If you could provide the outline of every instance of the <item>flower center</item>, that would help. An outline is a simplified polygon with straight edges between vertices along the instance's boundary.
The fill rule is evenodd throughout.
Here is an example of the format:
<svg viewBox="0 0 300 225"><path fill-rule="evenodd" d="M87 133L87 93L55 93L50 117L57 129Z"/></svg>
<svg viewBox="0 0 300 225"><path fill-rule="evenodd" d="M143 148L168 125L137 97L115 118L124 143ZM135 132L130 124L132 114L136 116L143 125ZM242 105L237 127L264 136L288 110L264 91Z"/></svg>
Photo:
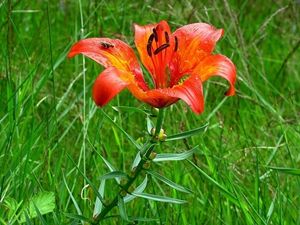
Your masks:
<svg viewBox="0 0 300 225"><path fill-rule="evenodd" d="M163 30L162 28L157 26L156 28L153 28L152 32L148 39L146 47L148 56L150 57L152 62L154 71L152 73L152 77L155 84L156 88L165 88L169 86L170 77L170 73L167 73L168 69L168 65L171 58L174 52L178 51L178 39L176 36L170 37L168 31ZM173 38L173 40L171 39L169 38ZM172 50L169 48L173 48Z"/></svg>
<svg viewBox="0 0 300 225"><path fill-rule="evenodd" d="M157 30L156 32L156 28L154 28L152 33L149 37L147 44L147 53L151 58L152 56L152 52L153 50L153 54L156 55L169 47L170 47L170 40L168 32L165 31L164 34L165 38L165 42L166 43L162 44L155 49L154 49L152 45L154 40L156 44L156 46L159 44ZM178 39L175 35L174 40L175 43L174 52L176 52L178 48Z"/></svg>

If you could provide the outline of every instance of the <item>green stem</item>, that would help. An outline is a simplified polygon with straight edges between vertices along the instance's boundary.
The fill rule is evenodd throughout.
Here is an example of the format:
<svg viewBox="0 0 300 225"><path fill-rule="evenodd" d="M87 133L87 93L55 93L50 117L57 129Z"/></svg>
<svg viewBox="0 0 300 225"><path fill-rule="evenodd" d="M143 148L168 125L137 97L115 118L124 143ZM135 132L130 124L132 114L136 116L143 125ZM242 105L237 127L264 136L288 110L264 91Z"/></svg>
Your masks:
<svg viewBox="0 0 300 225"><path fill-rule="evenodd" d="M154 140L159 133L162 127L163 120L164 116L164 111L163 109L159 109L158 117L157 119L155 131Z"/></svg>
<svg viewBox="0 0 300 225"><path fill-rule="evenodd" d="M127 182L111 202L110 204L106 205L104 209L101 212L94 220L92 223L94 225L99 224L105 217L118 203L118 199L120 195L123 190L127 191L129 188L134 182L143 169L143 167L150 155L152 153L156 143L158 142L157 137L162 127L164 115L164 111L163 109L159 109L158 115L155 128L155 133L152 138L150 142L146 145L144 154L141 158L141 160L135 169L133 176L131 176Z"/></svg>

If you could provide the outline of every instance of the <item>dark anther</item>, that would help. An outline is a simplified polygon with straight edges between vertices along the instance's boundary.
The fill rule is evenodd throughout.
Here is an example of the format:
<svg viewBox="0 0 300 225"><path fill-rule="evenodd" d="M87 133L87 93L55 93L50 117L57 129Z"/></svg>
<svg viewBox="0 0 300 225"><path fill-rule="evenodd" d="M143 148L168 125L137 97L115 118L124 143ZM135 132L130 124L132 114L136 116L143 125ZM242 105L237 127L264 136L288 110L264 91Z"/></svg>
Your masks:
<svg viewBox="0 0 300 225"><path fill-rule="evenodd" d="M169 43L169 37L168 32L165 31L165 37L166 43Z"/></svg>
<svg viewBox="0 0 300 225"><path fill-rule="evenodd" d="M147 52L150 57L152 56L152 54L151 47L152 49L151 45L148 44L147 47Z"/></svg>
<svg viewBox="0 0 300 225"><path fill-rule="evenodd" d="M175 35L175 46L174 51L176 52L178 48L178 39Z"/></svg>
<svg viewBox="0 0 300 225"><path fill-rule="evenodd" d="M153 33L152 33L149 38L147 44L147 52L150 57L151 57L152 53L151 49L152 47L152 43L155 36Z"/></svg>
<svg viewBox="0 0 300 225"><path fill-rule="evenodd" d="M156 29L154 27L153 32L156 43L158 41L158 37Z"/></svg>
<svg viewBox="0 0 300 225"><path fill-rule="evenodd" d="M111 48L109 47L114 47L114 45L106 42L100 42L101 46L106 49Z"/></svg>
<svg viewBox="0 0 300 225"><path fill-rule="evenodd" d="M147 46L148 45L152 45L153 40L155 35L153 34L151 34L148 40Z"/></svg>
<svg viewBox="0 0 300 225"><path fill-rule="evenodd" d="M156 55L160 52L169 47L170 46L167 42L167 44L164 44L159 47L154 51L154 55Z"/></svg>

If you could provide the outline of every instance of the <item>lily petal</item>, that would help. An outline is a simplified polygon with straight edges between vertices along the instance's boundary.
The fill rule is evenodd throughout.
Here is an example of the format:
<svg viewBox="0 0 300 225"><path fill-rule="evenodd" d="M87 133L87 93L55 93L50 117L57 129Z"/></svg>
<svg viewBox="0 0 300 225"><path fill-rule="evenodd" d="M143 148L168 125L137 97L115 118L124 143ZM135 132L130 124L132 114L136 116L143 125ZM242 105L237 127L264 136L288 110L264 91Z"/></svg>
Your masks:
<svg viewBox="0 0 300 225"><path fill-rule="evenodd" d="M127 75L114 67L109 67L103 71L98 77L95 82L93 88L93 98L96 104L96 105L101 106L101 107L105 105L116 95L121 91L128 85L128 81L125 81L124 77L123 79L120 77L125 76Z"/></svg>
<svg viewBox="0 0 300 225"><path fill-rule="evenodd" d="M181 99L186 103L187 103L192 110L197 114L199 114L203 112L204 108L204 100L203 96L202 83L198 76L192 76L187 79L187 80L183 82L183 84L176 85L171 88L167 89L162 89L161 91L165 94L171 97L175 97Z"/></svg>
<svg viewBox="0 0 300 225"><path fill-rule="evenodd" d="M218 54L216 55L212 55L208 57L207 57L194 69L194 73L198 74L203 83L205 81L208 79L212 76L220 76L226 79L230 83L230 87L226 94L226 95L231 96L235 94L235 90L234 85L236 81L236 70L235 66L230 59L225 56Z"/></svg>
<svg viewBox="0 0 300 225"><path fill-rule="evenodd" d="M173 86L172 88L158 89L153 89L145 92L136 85L131 79L126 79L130 75L126 72L121 71L113 67L109 67L100 74L96 80L93 89L93 96L95 103L101 107L105 105L116 95L125 88L127 87L129 90L136 98L153 106L159 108L165 107L174 103L181 99L188 104L195 113L200 114L204 109L204 102L202 88L202 82L198 76L191 76L185 81L181 84Z"/></svg>
<svg viewBox="0 0 300 225"><path fill-rule="evenodd" d="M176 30L172 35L172 36L177 38L178 42L178 49L174 55L172 60L170 63L171 75L172 73L171 81L171 85L176 84L181 78L183 75L190 74L194 67L198 65L200 61L209 55L213 50L217 41L220 39L223 34L223 29L217 29L209 24L203 23L194 23L182 27Z"/></svg>
<svg viewBox="0 0 300 225"><path fill-rule="evenodd" d="M180 99L181 99L190 106L189 107L196 113L199 114L204 111L204 101L202 87L202 82L198 76L191 76L185 81L181 84L176 85L171 88L160 89L156 89L147 91L147 97L142 100L155 107L161 108L172 104Z"/></svg>
<svg viewBox="0 0 300 225"><path fill-rule="evenodd" d="M142 71L132 48L122 41L117 39L103 38L90 38L84 39L79 41L73 45L68 55L69 58L74 56L78 54L82 54L92 59L105 67L114 67L120 70L124 71L128 71L135 75L136 80L141 88L144 90L148 90L148 87L145 82L142 73Z"/></svg>

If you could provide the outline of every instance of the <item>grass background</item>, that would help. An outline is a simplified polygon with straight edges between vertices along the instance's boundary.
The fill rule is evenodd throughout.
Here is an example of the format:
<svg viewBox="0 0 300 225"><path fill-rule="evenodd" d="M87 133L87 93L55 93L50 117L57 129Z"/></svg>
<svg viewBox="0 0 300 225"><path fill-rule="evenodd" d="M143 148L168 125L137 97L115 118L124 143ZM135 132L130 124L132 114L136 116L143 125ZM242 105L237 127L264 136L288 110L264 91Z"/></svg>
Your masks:
<svg viewBox="0 0 300 225"><path fill-rule="evenodd" d="M137 217L160 218L156 221L137 223L147 224L300 224L300 72L300 2L291 0L267 1L240 0L208 1L185 0L153 1L106 0L98 1L19 1L1 0L0 5L0 148L0 224L18 224L18 217L29 201L40 193L53 192L55 199L55 209L50 213L27 219L27 224L84 224L73 216L78 214L91 219L96 195L90 187L84 188L87 182L84 176L88 177L95 186L99 186L99 178L108 171L101 159L100 154L110 161L115 167L127 171L137 151L128 141L103 115L102 111L96 108L91 98L91 87L97 75L102 71L102 67L91 61L80 56L70 60L65 58L72 44L84 37L102 36L121 39L133 46L133 23L145 24L156 22L162 19L168 20L173 30L183 25L194 22L206 22L225 30L225 35L214 50L230 57L236 65L238 73L237 96L228 98L223 96L228 84L219 78L214 78L204 84L206 104L205 112L199 116L194 115L186 105L180 102L167 109L164 127L168 135L201 126L208 121L211 125L206 133L186 140L164 145L157 151L166 152L180 152L197 145L199 149L193 159L197 167L185 162L166 163L152 166L154 170L194 191L194 194L182 194L152 179L145 192L188 200L186 205L173 205L137 199L126 205L128 215ZM152 110L148 106L134 99L128 91L124 91L103 109L119 125L137 140L142 140L146 133L145 114L137 112L134 108ZM105 195L109 201L116 191L114 182L108 182ZM107 220L102 224L128 224L116 216ZM115 111L111 106L131 106L131 110ZM9 199L19 205L13 213L7 204ZM116 208L111 215L120 213Z"/></svg>

